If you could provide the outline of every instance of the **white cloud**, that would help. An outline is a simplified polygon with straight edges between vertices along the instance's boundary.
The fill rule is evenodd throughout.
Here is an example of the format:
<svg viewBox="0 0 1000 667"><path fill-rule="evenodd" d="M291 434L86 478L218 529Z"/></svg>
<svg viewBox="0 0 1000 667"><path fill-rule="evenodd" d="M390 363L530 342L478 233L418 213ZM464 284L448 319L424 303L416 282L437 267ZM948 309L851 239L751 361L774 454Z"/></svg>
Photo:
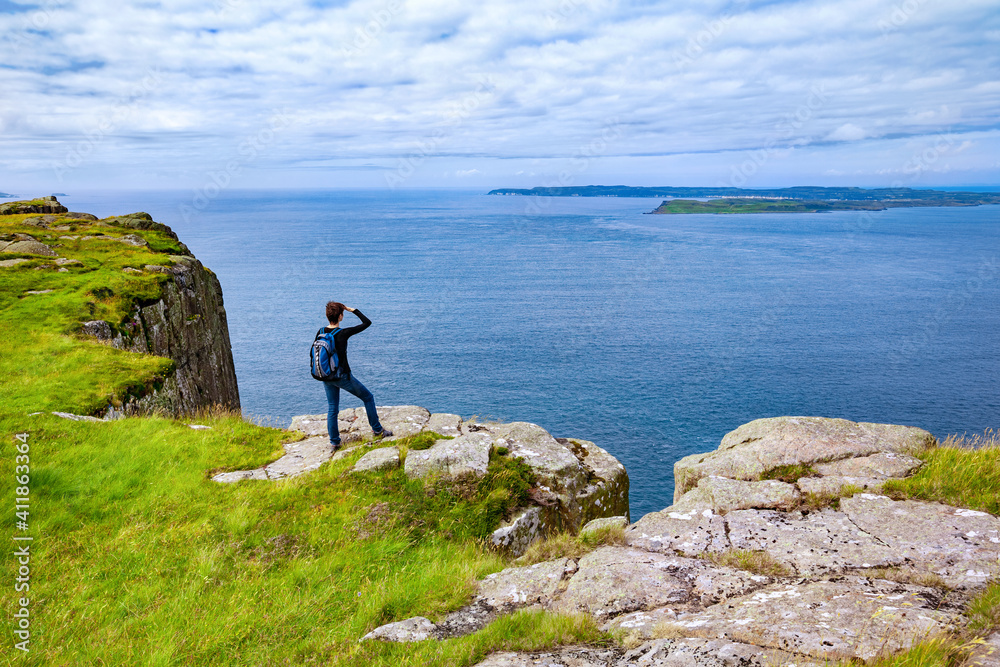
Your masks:
<svg viewBox="0 0 1000 667"><path fill-rule="evenodd" d="M869 136L865 130L858 126L852 123L845 123L825 137L827 141L859 141Z"/></svg>
<svg viewBox="0 0 1000 667"><path fill-rule="evenodd" d="M455 173L456 176L461 178L473 176L483 174L480 170L474 168L467 170L457 170Z"/></svg>
<svg viewBox="0 0 1000 667"><path fill-rule="evenodd" d="M76 0L36 13L0 13L2 98L0 112L5 148L0 164L0 182L50 183L53 163L96 132L124 101L130 106L67 179L128 179L129 165L155 163L158 174L181 185L198 180L282 109L291 121L255 160L268 184L299 184L304 169L321 183L323 168L338 168L338 178L373 184L402 160L421 157L408 185L434 184L443 175L513 173L524 181L569 170L575 180L637 173L646 157L672 165L672 156L686 155L686 166L652 175L663 184L743 162L742 152L768 149L768 160L746 184L764 186L778 163L797 161L802 179L830 177L826 160L837 160L843 173L890 171L909 158L900 140L997 130L1000 105L1000 16L987 0L971 0L958 8L923 2L904 24L887 31L878 24L895 10L893 0L806 0L783 2L644 3L637 0L508 0L479 4L448 0L353 0L325 8L307 0L284 0L264 6L237 0L200 3L184 0L139 4ZM952 169L987 169L978 156L997 146L989 137L974 150L953 153ZM622 128L596 155L588 151L611 123ZM152 68L158 73L157 85L137 97L132 92ZM855 151L855 164L837 152L842 141ZM479 167L488 159L508 160L502 169Z"/></svg>

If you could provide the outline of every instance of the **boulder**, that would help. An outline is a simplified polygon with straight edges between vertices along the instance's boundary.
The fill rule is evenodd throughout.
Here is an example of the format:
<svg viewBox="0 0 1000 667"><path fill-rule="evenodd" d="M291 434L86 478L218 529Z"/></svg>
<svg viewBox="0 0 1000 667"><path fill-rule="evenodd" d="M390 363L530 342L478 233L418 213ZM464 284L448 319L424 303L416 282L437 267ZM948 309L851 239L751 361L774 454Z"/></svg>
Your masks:
<svg viewBox="0 0 1000 667"><path fill-rule="evenodd" d="M407 643L422 641L432 638L436 627L429 619L422 617L415 617L384 625L363 636L360 641L367 641L374 640Z"/></svg>
<svg viewBox="0 0 1000 667"><path fill-rule="evenodd" d="M843 488L848 485L864 490L879 491L884 484L886 480L882 478L859 477L831 475L819 477L804 477L799 479L796 484L802 494L812 494L833 497L839 497L843 495Z"/></svg>
<svg viewBox="0 0 1000 667"><path fill-rule="evenodd" d="M749 482L714 476L700 478L696 487L680 498L671 508L676 511L711 509L715 512L723 514L733 510L755 508L794 508L800 500L799 492L793 485L775 480Z"/></svg>
<svg viewBox="0 0 1000 667"><path fill-rule="evenodd" d="M398 468L400 464L399 447L383 447L372 450L361 457L356 463L351 470L352 473L372 472Z"/></svg>
<svg viewBox="0 0 1000 667"><path fill-rule="evenodd" d="M877 479L902 478L908 476L921 466L923 462L915 457L904 454L892 452L881 452L875 455L844 459L828 463L819 463L814 466L815 470L822 476L842 476Z"/></svg>
<svg viewBox="0 0 1000 667"><path fill-rule="evenodd" d="M0 267L5 268L9 268L17 265L23 263L30 261L30 260L22 258L12 258L14 259L0 260Z"/></svg>
<svg viewBox="0 0 1000 667"><path fill-rule="evenodd" d="M89 221L96 221L99 219L93 215L88 213L74 212L66 212L62 217L66 218Z"/></svg>
<svg viewBox="0 0 1000 667"><path fill-rule="evenodd" d="M439 440L427 450L412 450L407 453L404 469L410 479L432 475L451 477L469 474L479 477L485 476L489 462L489 455L493 439L486 433L475 433L448 440Z"/></svg>
<svg viewBox="0 0 1000 667"><path fill-rule="evenodd" d="M440 434L444 436L455 437L459 436L461 433L462 418L458 415L446 413L435 413L430 415L425 425L423 430Z"/></svg>
<svg viewBox="0 0 1000 667"><path fill-rule="evenodd" d="M742 426L726 435L716 452L686 456L674 465L675 502L697 485L699 479L712 475L749 481L759 480L762 474L774 468L791 465L807 465L875 454L882 452L912 453L934 444L934 436L922 429L905 426L852 422L847 420L816 417L776 417L756 420Z"/></svg>
<svg viewBox="0 0 1000 667"><path fill-rule="evenodd" d="M16 241L3 248L3 252L7 253L30 254L54 257L58 254L48 246L38 241L32 240L24 240L22 241Z"/></svg>

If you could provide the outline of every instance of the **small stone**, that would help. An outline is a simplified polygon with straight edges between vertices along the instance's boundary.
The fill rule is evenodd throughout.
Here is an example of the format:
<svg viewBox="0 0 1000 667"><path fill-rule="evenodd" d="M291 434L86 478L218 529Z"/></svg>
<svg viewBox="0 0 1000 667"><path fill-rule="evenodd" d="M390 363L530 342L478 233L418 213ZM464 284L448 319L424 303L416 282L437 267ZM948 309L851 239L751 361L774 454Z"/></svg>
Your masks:
<svg viewBox="0 0 1000 667"><path fill-rule="evenodd" d="M125 267L124 269L123 267L123 272L134 275L136 274L140 275L144 272L142 270L131 267Z"/></svg>
<svg viewBox="0 0 1000 667"><path fill-rule="evenodd" d="M475 433L448 440L440 440L427 450L411 450L407 454L404 466L407 477L413 479L435 474L451 477L467 474L471 474L480 477L484 476L487 470L492 439L488 433Z"/></svg>
<svg viewBox="0 0 1000 667"><path fill-rule="evenodd" d="M206 425L194 424L188 424L188 427L194 430L212 430L212 427Z"/></svg>
<svg viewBox="0 0 1000 667"><path fill-rule="evenodd" d="M140 236L133 234L129 234L122 237L112 239L127 245L138 247L148 246L148 242Z"/></svg>
<svg viewBox="0 0 1000 667"><path fill-rule="evenodd" d="M95 221L99 219L95 216L89 213L73 212L68 212L62 215L62 217L66 218L82 220Z"/></svg>
<svg viewBox="0 0 1000 667"><path fill-rule="evenodd" d="M7 268L15 266L21 263L29 262L30 260L22 258L13 258L15 259L0 260L0 267Z"/></svg>
<svg viewBox="0 0 1000 667"><path fill-rule="evenodd" d="M71 259L62 257L55 259L55 263L60 266L75 265L81 265L83 264L80 260L76 259Z"/></svg>
<svg viewBox="0 0 1000 667"><path fill-rule="evenodd" d="M594 532L607 528L620 528L624 529L628 524L626 516L613 516L594 519L590 521L580 529L579 536L581 537L587 533Z"/></svg>
<svg viewBox="0 0 1000 667"><path fill-rule="evenodd" d="M220 473L212 477L212 480L219 483L233 483L245 480L259 480L263 481L269 479L264 469L260 469L239 471Z"/></svg>
<svg viewBox="0 0 1000 667"><path fill-rule="evenodd" d="M37 295L51 293L55 290L49 289L45 290L30 290L23 293L29 295Z"/></svg>
<svg viewBox="0 0 1000 667"><path fill-rule="evenodd" d="M2 252L11 253L30 254L54 257L58 254L48 246L40 242L32 240L17 241L6 246Z"/></svg>
<svg viewBox="0 0 1000 667"><path fill-rule="evenodd" d="M104 420L91 416L85 415L79 415L71 413L61 412L52 412L52 414L58 417L74 421L103 422Z"/></svg>
<svg viewBox="0 0 1000 667"><path fill-rule="evenodd" d="M352 473L373 472L398 468L400 464L399 447L381 447L373 450L365 454L359 459L351 470Z"/></svg>
<svg viewBox="0 0 1000 667"><path fill-rule="evenodd" d="M383 625L362 637L360 641L367 641L374 640L404 643L423 641L431 638L437 627L429 619L422 617L415 617L405 620Z"/></svg>
<svg viewBox="0 0 1000 667"><path fill-rule="evenodd" d="M542 514L539 507L530 507L517 514L509 521L499 527L492 533L490 541L493 546L504 551L515 557L522 555L533 542L542 537Z"/></svg>
<svg viewBox="0 0 1000 667"><path fill-rule="evenodd" d="M81 332L85 335L97 338L97 339L106 341L112 339L114 335L113 330L109 322L101 320L96 320L83 323Z"/></svg>

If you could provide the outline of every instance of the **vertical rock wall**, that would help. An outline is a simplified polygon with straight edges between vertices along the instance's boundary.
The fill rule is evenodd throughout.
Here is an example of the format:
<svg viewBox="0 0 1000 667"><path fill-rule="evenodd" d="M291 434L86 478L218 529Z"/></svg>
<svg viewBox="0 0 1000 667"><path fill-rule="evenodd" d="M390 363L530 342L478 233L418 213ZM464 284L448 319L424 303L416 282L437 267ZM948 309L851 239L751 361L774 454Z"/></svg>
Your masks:
<svg viewBox="0 0 1000 667"><path fill-rule="evenodd" d="M238 410L240 402L221 287L217 277L193 256L170 256L175 265L169 267L146 265L145 270L163 273L169 276L160 299L151 303L137 305L131 322L125 325L128 334L118 334L110 342L116 348L170 358L177 364L173 377L167 378L162 387L141 397L126 400L120 410L129 414L141 414L159 410L174 415L191 413L203 407L218 406Z"/></svg>

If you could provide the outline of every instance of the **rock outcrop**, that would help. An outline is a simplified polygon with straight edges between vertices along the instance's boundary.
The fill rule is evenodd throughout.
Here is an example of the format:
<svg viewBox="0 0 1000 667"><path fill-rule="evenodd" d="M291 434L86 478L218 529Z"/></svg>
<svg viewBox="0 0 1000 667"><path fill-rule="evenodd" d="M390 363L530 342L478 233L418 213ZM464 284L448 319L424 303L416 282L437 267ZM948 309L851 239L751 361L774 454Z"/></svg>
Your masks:
<svg viewBox="0 0 1000 667"><path fill-rule="evenodd" d="M590 520L603 517L627 517L629 481L624 466L605 450L589 441L553 437L539 426L527 422L489 423L466 421L454 414L433 413L419 406L384 406L378 408L380 420L395 435L380 442L383 446L365 454L351 470L356 473L394 467L400 464L399 452L391 441L429 431L444 436L427 449L408 451L402 464L409 478L479 476L486 475L491 450L502 447L510 456L522 458L537 475L538 504L516 511L510 522L498 528L492 536L493 546L518 556L534 541L543 536L563 531L576 532ZM328 459L341 457L362 444L371 444L372 434L363 407L341 411L337 417L343 450L334 454L329 444L326 414L293 417L290 428L306 435L306 439L285 445L286 456L257 470L221 473L212 478L220 482L233 482L248 479L278 479L303 473L316 468Z"/></svg>
<svg viewBox="0 0 1000 667"><path fill-rule="evenodd" d="M685 458L678 468L689 482L673 506L644 516L625 530L625 546L602 546L578 558L560 558L526 567L511 567L482 580L470 605L422 628L430 639L454 636L454 628L471 631L502 614L522 608L589 614L604 629L617 633L636 649L568 647L546 652L493 654L479 665L494 667L546 664L577 665L708 665L822 664L845 659L865 660L902 650L923 639L962 628L967 621L961 610L972 593L1000 575L1000 519L987 513L930 502L897 500L831 484L826 507L817 507L802 481L860 479L879 483L910 474L922 463L911 455L934 441L921 429L813 418L783 418L753 422L727 436L718 452ZM777 466L797 466L783 472L804 475L790 481L764 480L760 477ZM991 636L980 652L985 665L990 660Z"/></svg>
<svg viewBox="0 0 1000 667"><path fill-rule="evenodd" d="M35 200L17 201L0 204L0 215L37 213L40 214L56 214L68 212L68 209L60 204L55 196L46 196Z"/></svg>
<svg viewBox="0 0 1000 667"><path fill-rule="evenodd" d="M151 303L137 303L129 321L118 327L118 332L114 333L110 323L98 320L83 323L83 333L105 341L116 348L170 358L176 363L175 370L159 390L126 401L122 411L129 413L144 413L158 409L177 415L192 413L203 407L216 405L235 410L241 407L221 287L216 276L192 256L172 255L173 266L160 268L169 279L162 284L161 298Z"/></svg>
<svg viewBox="0 0 1000 667"><path fill-rule="evenodd" d="M180 254L163 256L163 265L147 265L142 269L125 267L128 274L157 273L165 275L158 298L136 300L130 318L123 322L89 321L81 324L80 333L120 349L165 357L174 361L174 367L167 377L159 379L127 396L115 397L103 414L108 417L157 411L176 416L191 413L205 407L216 406L237 410L241 407L220 283L215 275L201 264L168 226L155 222L149 214L142 212L99 220L95 216L84 213L71 213L52 196L35 200L0 204L0 214L35 213L43 215L25 218L16 224L39 228L39 237L48 230L66 231L80 227L91 234L60 236L63 241L110 241L138 248L150 246L148 241L135 231L153 231L171 240ZM20 257L0 261L0 267L8 268L43 257L55 258L53 263L40 265L35 268L67 272L71 266L81 266L81 260L59 256L54 248L62 246L59 252L69 251L73 244L43 243L30 234L16 233L0 239L0 252L33 255L31 259Z"/></svg>

